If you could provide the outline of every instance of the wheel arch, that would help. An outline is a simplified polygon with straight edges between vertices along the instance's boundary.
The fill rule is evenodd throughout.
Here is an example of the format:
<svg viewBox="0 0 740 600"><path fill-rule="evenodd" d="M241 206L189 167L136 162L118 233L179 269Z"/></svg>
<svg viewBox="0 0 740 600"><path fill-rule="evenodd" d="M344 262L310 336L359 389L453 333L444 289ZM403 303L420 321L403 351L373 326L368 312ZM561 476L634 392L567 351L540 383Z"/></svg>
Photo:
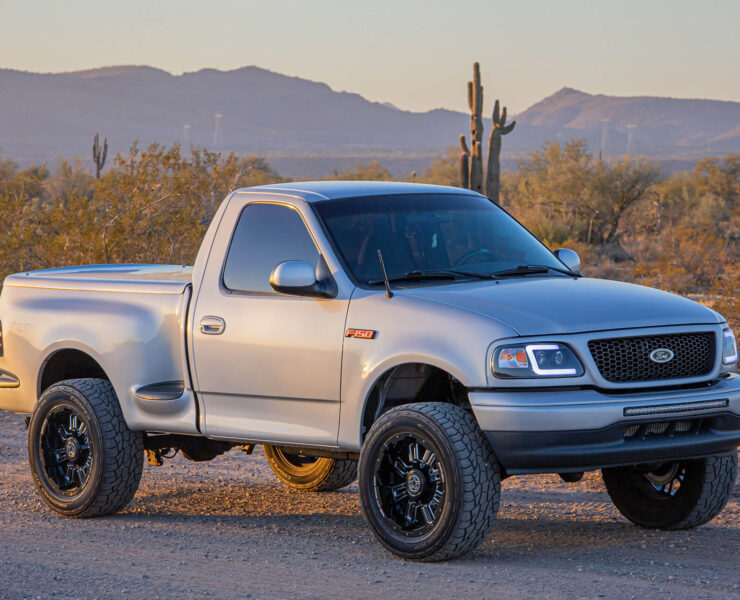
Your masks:
<svg viewBox="0 0 740 600"><path fill-rule="evenodd" d="M384 412L393 407L420 401L449 403L470 409L466 387L450 370L426 361L409 361L399 363L388 367L376 377L365 396L360 421L360 440L362 444L371 426Z"/></svg>
<svg viewBox="0 0 740 600"><path fill-rule="evenodd" d="M110 381L109 377L99 361L88 350L69 345L52 348L43 360L38 373L37 384L37 397L41 396L46 389L58 382L69 379L94 378Z"/></svg>

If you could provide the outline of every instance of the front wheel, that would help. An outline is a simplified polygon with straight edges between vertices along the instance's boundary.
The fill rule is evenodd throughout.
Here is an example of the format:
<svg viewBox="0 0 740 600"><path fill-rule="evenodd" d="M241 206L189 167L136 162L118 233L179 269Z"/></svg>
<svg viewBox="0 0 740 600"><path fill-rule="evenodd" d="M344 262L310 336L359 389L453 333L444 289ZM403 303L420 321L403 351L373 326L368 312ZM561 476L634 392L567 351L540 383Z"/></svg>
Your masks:
<svg viewBox="0 0 740 600"><path fill-rule="evenodd" d="M463 555L477 547L487 536L494 522L500 500L500 468L487 441L470 413L454 405L439 403L417 403L389 409L372 427L362 447L359 464L359 486L361 507L365 518L376 537L390 552L402 558L429 561L450 559Z"/></svg>
<svg viewBox="0 0 740 600"><path fill-rule="evenodd" d="M641 527L674 530L694 528L706 523L718 515L725 506L733 491L737 474L738 456L734 453L726 456L713 456L709 458L604 469L602 475L607 491L616 507L626 518Z"/></svg>
<svg viewBox="0 0 740 600"><path fill-rule="evenodd" d="M266 445L263 448L268 463L276 477L288 487L297 491L308 492L318 492L338 490L353 483L357 475L357 462L352 460L337 459L326 457L317 457L307 456L293 451L289 448Z"/></svg>

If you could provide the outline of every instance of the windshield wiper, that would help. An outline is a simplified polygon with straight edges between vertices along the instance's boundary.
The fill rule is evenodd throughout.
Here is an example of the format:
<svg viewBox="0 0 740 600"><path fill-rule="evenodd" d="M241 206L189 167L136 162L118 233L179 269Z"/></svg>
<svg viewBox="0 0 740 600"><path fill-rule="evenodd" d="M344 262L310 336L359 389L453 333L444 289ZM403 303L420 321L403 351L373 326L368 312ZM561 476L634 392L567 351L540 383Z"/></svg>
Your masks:
<svg viewBox="0 0 740 600"><path fill-rule="evenodd" d="M451 280L460 277L465 277L488 280L496 278L494 275L482 273L476 273L452 269L444 269L440 270L415 270L399 275L389 277L387 282L403 282L407 281L411 282L427 280ZM385 283L384 279L368 281L368 285L377 285Z"/></svg>
<svg viewBox="0 0 740 600"><path fill-rule="evenodd" d="M538 265L520 265L516 267L499 271L492 273L493 277L525 275L530 274L546 273L551 270L573 277L583 277L580 273L557 267L546 265Z"/></svg>

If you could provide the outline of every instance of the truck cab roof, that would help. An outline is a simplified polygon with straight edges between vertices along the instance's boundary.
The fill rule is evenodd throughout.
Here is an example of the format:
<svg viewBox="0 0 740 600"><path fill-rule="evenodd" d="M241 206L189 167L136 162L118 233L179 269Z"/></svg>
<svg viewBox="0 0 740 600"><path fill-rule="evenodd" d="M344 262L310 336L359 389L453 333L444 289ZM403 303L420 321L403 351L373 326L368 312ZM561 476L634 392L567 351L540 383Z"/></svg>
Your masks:
<svg viewBox="0 0 740 600"><path fill-rule="evenodd" d="M473 195L479 195L478 193L467 189L444 186L401 182L353 181L310 181L308 182L295 182L265 185L239 189L237 192L265 192L297 196L310 203L346 198L366 196L411 194L449 193Z"/></svg>

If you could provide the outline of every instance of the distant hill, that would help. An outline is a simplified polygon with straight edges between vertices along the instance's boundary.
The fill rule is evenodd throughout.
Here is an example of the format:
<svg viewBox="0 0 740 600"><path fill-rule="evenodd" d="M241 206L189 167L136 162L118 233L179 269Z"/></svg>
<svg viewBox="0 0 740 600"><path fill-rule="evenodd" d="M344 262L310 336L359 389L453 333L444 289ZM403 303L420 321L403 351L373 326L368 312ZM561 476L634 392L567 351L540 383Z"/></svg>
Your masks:
<svg viewBox="0 0 740 600"><path fill-rule="evenodd" d="M535 104L519 115L518 119L538 139L557 136L561 138L582 137L588 138L592 149L600 149L606 128L606 149L610 154L624 154L631 144L631 153L667 156L695 156L710 153L740 152L740 103L714 100L664 98L660 97L618 97L588 94L571 88L563 88L556 93Z"/></svg>
<svg viewBox="0 0 740 600"><path fill-rule="evenodd" d="M357 94L334 91L325 84L251 67L228 71L209 69L177 75L146 66L120 66L57 74L38 74L0 68L0 152L24 163L53 160L58 156L88 158L92 137L97 130L110 141L110 153L125 152L137 137L143 145L155 140L167 144L177 141L241 153L258 153L273 156L287 175L322 176L355 160L377 157L392 168L422 168L470 127L467 114L441 109L418 113L401 110L389 103L371 102ZM631 152L652 156L694 158L707 153L740 152L740 103L662 98L620 98L589 94L566 88L534 105L517 117L519 125L503 146L506 158L540 147L546 139L585 137L593 150L598 152L606 126L606 152L612 156L627 151L629 126L633 124Z"/></svg>

